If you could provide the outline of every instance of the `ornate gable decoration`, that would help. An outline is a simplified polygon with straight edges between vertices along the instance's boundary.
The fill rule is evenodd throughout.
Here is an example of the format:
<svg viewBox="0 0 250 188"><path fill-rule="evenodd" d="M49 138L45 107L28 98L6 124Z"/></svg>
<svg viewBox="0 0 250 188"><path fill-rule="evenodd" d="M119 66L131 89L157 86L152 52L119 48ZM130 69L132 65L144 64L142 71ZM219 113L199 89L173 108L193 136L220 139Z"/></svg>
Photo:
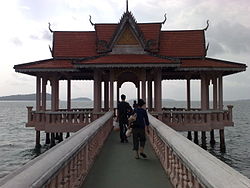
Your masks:
<svg viewBox="0 0 250 188"><path fill-rule="evenodd" d="M139 45L139 41L136 39L129 26L127 26L124 30L124 31L119 38L115 43L115 45Z"/></svg>
<svg viewBox="0 0 250 188"><path fill-rule="evenodd" d="M118 25L116 30L113 35L113 36L110 41L108 46L110 50L111 49L112 49L116 43L120 38L120 36L124 33L125 35L129 33L128 29L130 28L131 34L133 34L135 38L136 38L143 49L145 48L145 41L144 36L142 32L138 26L136 21L134 17L130 11L128 11L124 13L121 19L119 24Z"/></svg>
<svg viewBox="0 0 250 188"><path fill-rule="evenodd" d="M138 49L132 49L140 53L144 53L147 44L145 39L143 33L137 24L137 23L134 17L130 11L128 11L124 13L116 27L116 28L110 40L108 41L98 40L97 43L97 48L99 53L112 52L116 53L118 49L113 49L119 46L119 47L123 46L123 48L127 46L129 48L126 48L126 53L130 53L128 51L130 47L135 48L135 47Z"/></svg>

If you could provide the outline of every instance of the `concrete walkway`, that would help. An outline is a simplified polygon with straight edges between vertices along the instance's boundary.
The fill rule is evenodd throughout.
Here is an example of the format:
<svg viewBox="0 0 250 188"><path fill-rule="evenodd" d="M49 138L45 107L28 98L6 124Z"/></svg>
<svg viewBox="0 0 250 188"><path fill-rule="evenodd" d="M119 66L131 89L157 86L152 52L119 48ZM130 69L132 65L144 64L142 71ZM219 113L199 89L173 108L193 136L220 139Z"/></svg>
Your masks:
<svg viewBox="0 0 250 188"><path fill-rule="evenodd" d="M120 143L119 134L118 132L112 132L104 146L101 152L89 173L82 188L154 188L172 188L167 176L165 173L148 140L147 139L145 151L148 157L147 159L134 159L134 151L132 151L132 138L129 138L129 143Z"/></svg>

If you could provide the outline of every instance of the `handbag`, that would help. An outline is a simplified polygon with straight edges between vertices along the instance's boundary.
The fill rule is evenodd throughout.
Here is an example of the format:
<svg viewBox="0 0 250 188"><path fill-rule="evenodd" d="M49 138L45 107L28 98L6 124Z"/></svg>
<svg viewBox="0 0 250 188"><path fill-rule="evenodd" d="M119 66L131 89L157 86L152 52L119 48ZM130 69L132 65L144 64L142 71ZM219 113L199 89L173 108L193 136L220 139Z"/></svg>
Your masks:
<svg viewBox="0 0 250 188"><path fill-rule="evenodd" d="M132 128L128 128L125 134L126 134L127 137L130 137L132 134Z"/></svg>
<svg viewBox="0 0 250 188"><path fill-rule="evenodd" d="M136 121L137 117L137 114L135 113L131 115L130 115L128 119L128 122L131 123L135 121Z"/></svg>
<svg viewBox="0 0 250 188"><path fill-rule="evenodd" d="M113 121L113 130L115 131L119 131L120 130L119 123L117 121Z"/></svg>

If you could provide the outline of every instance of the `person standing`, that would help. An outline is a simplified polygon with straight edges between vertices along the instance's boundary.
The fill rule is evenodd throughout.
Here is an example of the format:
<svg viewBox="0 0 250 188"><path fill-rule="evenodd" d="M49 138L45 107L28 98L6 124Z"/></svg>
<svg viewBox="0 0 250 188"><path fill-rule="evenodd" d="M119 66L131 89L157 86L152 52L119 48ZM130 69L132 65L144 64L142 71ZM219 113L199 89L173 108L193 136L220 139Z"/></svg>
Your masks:
<svg viewBox="0 0 250 188"><path fill-rule="evenodd" d="M121 100L122 100L118 105L118 118L117 118L119 122L120 131L120 135L121 143L128 142L126 134L128 123L128 116L131 114L132 110L132 109L128 102L124 101L126 100L126 97L123 93L121 96Z"/></svg>
<svg viewBox="0 0 250 188"><path fill-rule="evenodd" d="M143 158L147 158L147 155L144 153L145 141L146 143L145 128L148 133L149 131L149 127L148 129L149 123L148 116L146 110L142 107L146 104L145 103L143 99L139 99L137 104L137 108L134 109L134 113L136 113L136 119L133 123L132 127L133 127L132 131L133 135L133 150L135 150L135 158L138 159L139 159L139 153Z"/></svg>

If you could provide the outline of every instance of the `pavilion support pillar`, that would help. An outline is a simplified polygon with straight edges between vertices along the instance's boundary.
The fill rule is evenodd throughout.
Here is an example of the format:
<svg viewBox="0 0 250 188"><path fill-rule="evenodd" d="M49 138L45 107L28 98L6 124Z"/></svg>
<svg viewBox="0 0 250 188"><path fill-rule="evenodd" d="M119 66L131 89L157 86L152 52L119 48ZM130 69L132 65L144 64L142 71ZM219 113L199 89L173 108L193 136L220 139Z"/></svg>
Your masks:
<svg viewBox="0 0 250 188"><path fill-rule="evenodd" d="M47 100L46 95L47 91L46 93L47 80L44 76L42 79L42 111L46 111L46 102ZM45 143L46 145L50 144L50 134L48 133L46 133ZM43 121L45 121L44 119Z"/></svg>
<svg viewBox="0 0 250 188"><path fill-rule="evenodd" d="M219 131L220 137L220 151L224 153L226 150L225 142L224 129L220 129Z"/></svg>
<svg viewBox="0 0 250 188"><path fill-rule="evenodd" d="M191 93L190 90L191 92L190 85L190 78L188 78L187 81L187 110L190 111L191 107ZM187 139L188 138L190 140L192 140L192 135L191 131L188 131Z"/></svg>
<svg viewBox="0 0 250 188"><path fill-rule="evenodd" d="M94 111L93 109L94 114L92 115L94 115L94 119L97 119L98 117L98 115L101 111L101 75L100 71L96 70L94 72Z"/></svg>
<svg viewBox="0 0 250 188"><path fill-rule="evenodd" d="M67 82L67 110L70 111L71 109L71 80L68 79Z"/></svg>
<svg viewBox="0 0 250 188"><path fill-rule="evenodd" d="M104 83L104 110L107 111L109 110L109 84L108 80L105 80Z"/></svg>
<svg viewBox="0 0 250 188"><path fill-rule="evenodd" d="M213 86L213 109L216 110L218 109L218 94L217 96L218 92L218 84L217 86L218 81L217 78L213 78L212 80ZM215 139L214 134L214 130L213 128L210 132L210 142L211 146L214 146L216 142Z"/></svg>
<svg viewBox="0 0 250 188"><path fill-rule="evenodd" d="M137 93L137 101L141 98L140 95L140 81L138 82Z"/></svg>
<svg viewBox="0 0 250 188"><path fill-rule="evenodd" d="M201 75L201 110L208 110L209 108L209 81L210 81L205 75ZM206 149L207 148L206 145L206 132L204 131L202 131L201 134L202 148Z"/></svg>
<svg viewBox="0 0 250 188"><path fill-rule="evenodd" d="M142 81L142 98L146 103L146 81L144 78Z"/></svg>
<svg viewBox="0 0 250 188"><path fill-rule="evenodd" d="M219 102L218 107L219 105L219 110L223 110L223 80L222 76L219 76L218 83L218 91L219 89L218 93L219 97L218 95L219 99Z"/></svg>
<svg viewBox="0 0 250 188"><path fill-rule="evenodd" d="M223 110L223 78L221 74L218 79L218 91L219 89L218 93L219 101L218 107L219 105L219 110ZM220 148L221 152L225 152L226 150L225 142L224 129L220 129L219 131L220 137Z"/></svg>
<svg viewBox="0 0 250 188"><path fill-rule="evenodd" d="M39 76L37 76L36 83L36 110L37 112L40 111L41 107L41 77Z"/></svg>
<svg viewBox="0 0 250 188"><path fill-rule="evenodd" d="M141 73L141 100L142 98L145 102L146 104L146 72L144 69Z"/></svg>
<svg viewBox="0 0 250 188"><path fill-rule="evenodd" d="M70 111L71 109L71 81L69 78L67 81L67 111ZM66 138L70 137L70 132L67 132L66 137ZM62 137L61 139L63 139Z"/></svg>
<svg viewBox="0 0 250 188"><path fill-rule="evenodd" d="M204 76L202 76L201 79L201 110L208 110L209 108L209 79L208 79Z"/></svg>
<svg viewBox="0 0 250 188"><path fill-rule="evenodd" d="M151 111L152 111L152 80L148 80L148 110Z"/></svg>
<svg viewBox="0 0 250 188"><path fill-rule="evenodd" d="M41 77L39 76L37 76L36 85L36 110L38 113L41 109ZM35 148L38 149L41 147L40 140L40 131L36 130L36 141Z"/></svg>
<svg viewBox="0 0 250 188"><path fill-rule="evenodd" d="M58 80L57 82L56 78L52 78L51 81L51 96L52 94L51 99L51 111L54 112L56 111L57 107L57 84ZM55 133L51 133L51 136L50 147L53 147L55 144ZM53 119L52 121L54 121Z"/></svg>
<svg viewBox="0 0 250 188"><path fill-rule="evenodd" d="M117 81L117 107L118 109L118 105L120 100L120 86Z"/></svg>
<svg viewBox="0 0 250 188"><path fill-rule="evenodd" d="M198 131L194 131L194 143L199 144L198 135Z"/></svg>
<svg viewBox="0 0 250 188"><path fill-rule="evenodd" d="M202 147L202 148L207 149L206 142L206 131L202 131L201 133Z"/></svg>
<svg viewBox="0 0 250 188"><path fill-rule="evenodd" d="M157 114L158 112L158 117L161 121L162 119L162 87L161 83L162 79L162 71L161 69L157 69L156 72L158 74L155 74L154 86L155 88L155 110Z"/></svg>
<svg viewBox="0 0 250 188"><path fill-rule="evenodd" d="M43 77L42 80L42 110L45 111L46 111L46 103L47 99L46 98L46 93L47 79Z"/></svg>
<svg viewBox="0 0 250 188"><path fill-rule="evenodd" d="M109 90L110 88L110 93L109 98L110 96L109 105L110 110L114 110L114 75L113 71L110 71L110 86Z"/></svg>

